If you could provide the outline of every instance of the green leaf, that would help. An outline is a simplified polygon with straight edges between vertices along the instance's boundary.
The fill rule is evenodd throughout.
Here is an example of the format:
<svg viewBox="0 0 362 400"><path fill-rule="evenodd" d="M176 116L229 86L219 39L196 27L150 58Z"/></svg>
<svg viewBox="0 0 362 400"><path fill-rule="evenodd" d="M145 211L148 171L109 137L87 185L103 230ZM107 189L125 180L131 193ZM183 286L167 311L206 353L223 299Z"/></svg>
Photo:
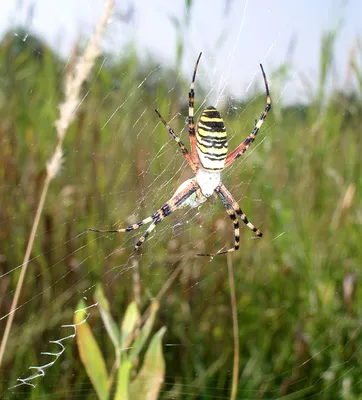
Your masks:
<svg viewBox="0 0 362 400"><path fill-rule="evenodd" d="M127 400L130 398L129 395L129 387L130 375L132 367L132 363L129 361L123 361L118 371L118 376L116 392L115 396L115 400Z"/></svg>
<svg viewBox="0 0 362 400"><path fill-rule="evenodd" d="M152 329L157 311L158 311L159 306L157 301L153 301L151 305L151 309L150 314L147 319L141 330L140 334L137 337L133 343L132 346L129 356L129 361L133 362L139 354L148 338Z"/></svg>
<svg viewBox="0 0 362 400"><path fill-rule="evenodd" d="M155 334L147 350L140 372L130 385L130 398L137 400L156 400L157 398L164 380L165 372L165 363L162 348L162 339L167 328L163 327Z"/></svg>
<svg viewBox="0 0 362 400"><path fill-rule="evenodd" d="M135 329L140 320L140 314L139 314L136 302L133 302L128 305L122 324L121 331L121 348L125 347L126 342L129 338L129 337Z"/></svg>
<svg viewBox="0 0 362 400"><path fill-rule="evenodd" d="M104 324L106 329L109 336L112 341L116 351L116 355L120 352L120 333L117 325L110 313L110 308L109 303L105 296L101 285L97 285L95 293L95 300L97 301L99 310Z"/></svg>
<svg viewBox="0 0 362 400"><path fill-rule="evenodd" d="M100 399L105 400L108 398L107 378L107 372L105 362L97 343L95 340L89 325L86 321L87 315L85 310L86 306L85 302L82 299L78 304L77 310L74 317L74 322L76 325L76 333L77 343L81 360L86 370L87 374L93 385Z"/></svg>

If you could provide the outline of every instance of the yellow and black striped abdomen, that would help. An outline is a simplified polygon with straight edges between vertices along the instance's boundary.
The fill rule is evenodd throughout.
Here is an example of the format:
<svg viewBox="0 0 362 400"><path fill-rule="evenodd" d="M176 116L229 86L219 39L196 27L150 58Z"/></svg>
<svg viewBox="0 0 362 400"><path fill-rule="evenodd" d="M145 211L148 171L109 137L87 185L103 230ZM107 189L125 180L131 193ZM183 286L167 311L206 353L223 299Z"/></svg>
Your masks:
<svg viewBox="0 0 362 400"><path fill-rule="evenodd" d="M224 123L218 111L213 107L209 105L202 113L199 119L196 132L197 146L197 150L202 167L206 170L215 171L223 170L228 149L227 135Z"/></svg>

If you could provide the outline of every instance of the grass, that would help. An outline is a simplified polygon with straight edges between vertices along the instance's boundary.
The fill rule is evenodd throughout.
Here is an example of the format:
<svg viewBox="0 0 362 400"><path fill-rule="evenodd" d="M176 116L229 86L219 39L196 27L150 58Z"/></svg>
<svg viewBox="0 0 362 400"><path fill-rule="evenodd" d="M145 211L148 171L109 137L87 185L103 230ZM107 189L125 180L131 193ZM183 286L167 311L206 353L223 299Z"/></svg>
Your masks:
<svg viewBox="0 0 362 400"><path fill-rule="evenodd" d="M239 323L240 361L239 398L277 398L293 394L288 398L357 399L362 391L360 357L360 310L362 299L357 289L362 258L360 225L361 221L361 92L344 93L326 90L334 37L327 34L321 45L321 74L308 104L282 108L276 104L262 128L256 149L226 172L224 180L252 221L265 235L261 241L249 240L251 233L242 229L242 250L232 255ZM96 235L85 232L88 227L122 226L131 221L128 216L145 217L165 202L180 183L190 175L177 148L153 112L156 105L167 118L178 115L171 123L177 132L182 130L185 117L188 79L161 68L153 60L140 65L135 49L125 58L103 64L100 59L83 91L90 91L64 141L65 162L48 195L36 237L26 278L1 372L0 392L5 392L29 366L43 364L48 341L59 337L59 326L70 321L77 302L85 295L92 302L93 286L100 281L112 306L112 312L121 322L124 311L134 296L129 256L139 232L132 235ZM0 182L0 271L3 275L0 282L1 315L8 314L19 272L14 266L21 265L46 172L44 167L54 147L55 132L53 127L62 93L64 63L40 41L31 37L24 43L10 34L0 42ZM218 257L212 261L188 255L180 277L164 296L159 313L159 326L167 325L165 341L176 346L165 346L166 372L163 398L204 399L226 397L230 393L233 359L233 336L227 263L226 258ZM140 261L141 305L146 306L148 297L155 296L186 255L222 247L226 240L232 241L232 227L221 206L207 203L198 211L181 211L162 223L153 238L146 243ZM64 356L31 391L23 388L29 398L50 395L54 398L63 398L70 394L92 398L93 393L75 349L70 343ZM234 148L249 131L264 105L264 94L255 92L256 100L236 104L236 111L222 110L231 136L230 147ZM99 318L90 319L96 339L110 358L112 351ZM350 69L359 83L361 56L360 50L350 62ZM282 88L274 85L270 89L275 100ZM271 71L266 71L272 82L276 78ZM202 88L198 88L197 99L202 98Z"/></svg>

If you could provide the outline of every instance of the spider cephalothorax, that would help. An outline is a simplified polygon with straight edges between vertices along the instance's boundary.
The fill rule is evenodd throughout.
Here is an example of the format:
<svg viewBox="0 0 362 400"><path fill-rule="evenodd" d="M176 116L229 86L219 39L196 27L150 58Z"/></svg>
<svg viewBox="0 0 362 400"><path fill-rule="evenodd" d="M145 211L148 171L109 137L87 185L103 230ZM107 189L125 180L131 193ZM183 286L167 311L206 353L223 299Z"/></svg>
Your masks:
<svg viewBox="0 0 362 400"><path fill-rule="evenodd" d="M228 253L239 249L240 240L239 235L239 224L237 216L252 230L256 233L257 238L263 234L249 221L231 194L221 181L221 171L230 165L245 152L253 142L271 107L271 102L267 80L262 65L260 64L267 97L266 105L258 121L255 122L253 130L235 150L228 154L227 134L223 120L220 114L214 107L210 106L204 109L199 118L196 129L194 123L194 87L197 68L202 53L200 53L195 66L189 93L189 107L188 126L191 148L191 155L180 139L171 128L157 110L155 110L160 119L180 148L195 176L181 184L169 201L151 216L133 225L123 228L114 230L94 229L89 230L100 232L127 232L135 230L148 223L152 223L135 245L136 250L140 247L159 222L178 209L185 207L197 207L203 203L214 193L219 197L234 225L234 247L227 250L209 254L198 254L205 256L213 256Z"/></svg>

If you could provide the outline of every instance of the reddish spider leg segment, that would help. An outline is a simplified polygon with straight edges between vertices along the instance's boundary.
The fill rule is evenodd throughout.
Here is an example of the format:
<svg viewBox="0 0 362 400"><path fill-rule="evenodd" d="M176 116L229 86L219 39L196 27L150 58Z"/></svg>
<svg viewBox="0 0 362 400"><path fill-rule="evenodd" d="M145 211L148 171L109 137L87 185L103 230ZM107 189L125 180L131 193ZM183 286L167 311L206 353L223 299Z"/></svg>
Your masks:
<svg viewBox="0 0 362 400"><path fill-rule="evenodd" d="M188 204L187 202L192 195L195 194L195 201L197 200L197 196L202 196L201 192L197 184L195 179L190 179L186 185L181 190L177 190L173 197L165 204L151 216L150 216L135 224L131 225L127 227L114 230L98 229L89 228L88 230L103 233L112 233L129 232L137 229L141 227L145 224L152 223L149 227L137 242L135 246L135 250L139 249L158 223L178 209L183 207Z"/></svg>
<svg viewBox="0 0 362 400"><path fill-rule="evenodd" d="M175 133L173 129L168 125L166 121L161 115L157 109L155 111L160 119L175 141L176 141L192 170L195 174L199 168L200 164L196 148L195 126L193 116L194 118L194 92L195 80L197 69L202 53L200 53L195 66L191 84L190 83L189 102L189 107L188 126L189 136L191 148L191 156L186 147L180 139Z"/></svg>
<svg viewBox="0 0 362 400"><path fill-rule="evenodd" d="M194 173L196 174L197 170L197 169L187 149L183 143L180 139L175 133L173 129L169 126L165 120L158 111L157 108L155 111L161 121L168 130L170 134L179 146L183 154Z"/></svg>
<svg viewBox="0 0 362 400"><path fill-rule="evenodd" d="M244 153L245 153L249 146L253 143L258 132L263 123L267 116L271 108L271 101L269 89L266 76L263 68L261 63L260 66L264 81L267 96L267 100L265 108L257 122L255 122L254 127L252 131L246 139L233 151L227 156L225 163L225 168L232 164L232 163Z"/></svg>
<svg viewBox="0 0 362 400"><path fill-rule="evenodd" d="M194 92L195 86L195 80L198 66L202 53L201 51L196 62L191 83L190 85L189 100L188 123L189 138L190 142L191 150L191 156L194 163L197 167L197 170L200 166L200 162L196 147L197 147L197 142L195 133L194 114L194 106L195 90Z"/></svg>

